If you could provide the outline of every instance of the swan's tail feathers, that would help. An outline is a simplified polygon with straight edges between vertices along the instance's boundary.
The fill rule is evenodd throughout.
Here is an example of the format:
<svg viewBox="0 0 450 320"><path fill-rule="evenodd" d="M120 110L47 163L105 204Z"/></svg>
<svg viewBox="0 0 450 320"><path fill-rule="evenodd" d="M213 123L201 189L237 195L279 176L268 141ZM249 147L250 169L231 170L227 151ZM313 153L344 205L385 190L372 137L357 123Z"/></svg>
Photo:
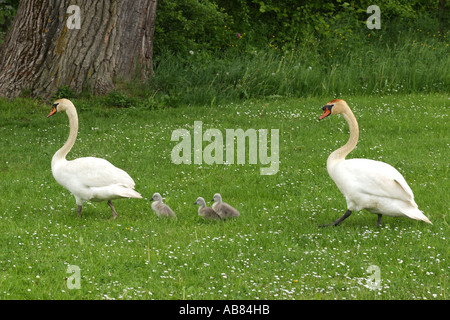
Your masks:
<svg viewBox="0 0 450 320"><path fill-rule="evenodd" d="M410 210L404 210L403 213L406 216L411 219L417 220L424 221L430 224L432 224L432 222L425 216L421 210L417 209L412 209Z"/></svg>
<svg viewBox="0 0 450 320"><path fill-rule="evenodd" d="M114 199L121 198L142 198L142 195L129 186L124 185L120 184L110 185L111 186L103 187L91 188L92 192L92 196L91 200L97 201L101 201Z"/></svg>
<svg viewBox="0 0 450 320"><path fill-rule="evenodd" d="M122 188L124 189L120 192L120 196L127 198L136 198L141 199L142 197L142 195L138 192L132 189L128 188Z"/></svg>
<svg viewBox="0 0 450 320"><path fill-rule="evenodd" d="M132 189L128 189L127 192L125 192L122 196L126 198L131 198L142 199L142 197L140 193Z"/></svg>

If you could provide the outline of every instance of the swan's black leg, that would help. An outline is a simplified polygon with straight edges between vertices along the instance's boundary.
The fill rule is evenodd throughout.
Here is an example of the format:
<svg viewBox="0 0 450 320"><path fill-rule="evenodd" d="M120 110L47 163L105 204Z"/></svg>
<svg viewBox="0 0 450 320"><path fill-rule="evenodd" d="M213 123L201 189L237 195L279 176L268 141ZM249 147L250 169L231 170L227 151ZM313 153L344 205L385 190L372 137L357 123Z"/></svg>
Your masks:
<svg viewBox="0 0 450 320"><path fill-rule="evenodd" d="M77 207L77 214L80 219L81 217L81 215L82 207L83 206L79 205Z"/></svg>
<svg viewBox="0 0 450 320"><path fill-rule="evenodd" d="M350 216L352 212L351 210L347 210L343 216L338 219L334 222L330 224L323 225L319 225L319 227L336 226L342 222L344 220Z"/></svg>
<svg viewBox="0 0 450 320"><path fill-rule="evenodd" d="M113 219L116 219L117 217L118 216L116 211L113 205L111 199L110 201L109 199L108 204L110 207L112 211L113 217Z"/></svg>
<svg viewBox="0 0 450 320"><path fill-rule="evenodd" d="M382 216L381 214L380 214L378 214L377 225L378 228L381 224Z"/></svg>

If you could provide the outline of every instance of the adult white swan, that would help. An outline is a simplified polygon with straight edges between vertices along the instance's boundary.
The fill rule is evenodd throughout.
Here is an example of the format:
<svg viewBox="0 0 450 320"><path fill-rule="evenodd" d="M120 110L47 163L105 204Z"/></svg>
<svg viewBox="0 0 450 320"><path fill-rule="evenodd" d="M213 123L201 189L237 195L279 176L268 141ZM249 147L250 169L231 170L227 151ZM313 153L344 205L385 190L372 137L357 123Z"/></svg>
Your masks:
<svg viewBox="0 0 450 320"><path fill-rule="evenodd" d="M117 213L113 205L111 200L119 198L143 198L140 194L134 190L135 183L131 177L124 171L116 167L106 160L101 158L89 157L78 158L70 161L66 160L67 155L75 143L78 131L78 118L76 109L72 102L66 99L59 99L53 104L51 113L46 117L54 115L55 113L65 111L69 119L70 130L68 139L64 145L54 154L51 164L52 172L54 177L57 182L72 193L76 200L78 217L81 217L82 204L87 201L106 201L111 209L114 220L117 216Z"/></svg>
<svg viewBox="0 0 450 320"><path fill-rule="evenodd" d="M348 141L345 145L331 153L327 161L327 169L329 174L345 197L347 204L347 210L344 215L332 223L322 226L328 226L332 225L336 226L348 217L352 211L365 209L370 212L378 215L377 226L381 224L382 215L397 217L407 217L411 219L420 220L431 223L429 219L419 210L417 205L414 200L414 196L412 191L403 177L395 168L383 162L366 159L355 159L345 160L345 158L356 146L359 136L359 130L357 121L353 113L345 101L340 99L336 99L329 102L322 108L323 112L319 119L320 120L330 115L341 114L348 123L350 131L350 137Z"/></svg>

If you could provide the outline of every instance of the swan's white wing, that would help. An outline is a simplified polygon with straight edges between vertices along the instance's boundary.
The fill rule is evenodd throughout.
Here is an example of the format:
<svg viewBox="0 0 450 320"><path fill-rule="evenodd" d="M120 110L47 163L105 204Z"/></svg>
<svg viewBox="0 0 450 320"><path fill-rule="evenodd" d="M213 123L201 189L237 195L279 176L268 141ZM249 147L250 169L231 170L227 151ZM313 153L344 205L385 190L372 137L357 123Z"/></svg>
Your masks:
<svg viewBox="0 0 450 320"><path fill-rule="evenodd" d="M78 158L74 160L66 162L64 171L66 175L70 175L72 179L76 180L81 184L87 187L103 187L118 184L126 186L130 188L134 188L135 184L132 178L123 170L116 167L106 160L101 158L89 157L85 157L83 158Z"/></svg>
<svg viewBox="0 0 450 320"><path fill-rule="evenodd" d="M401 174L393 167L383 162L366 159L351 159L340 162L336 167L339 182L345 185L345 189L349 192L356 192L381 197L392 198L414 203L414 197L412 191Z"/></svg>
<svg viewBox="0 0 450 320"><path fill-rule="evenodd" d="M100 201L109 200L122 197L131 198L143 198L140 194L134 190L135 183L131 177L124 171L114 166L105 159L90 157L80 158L70 161L65 161L58 163L52 167L53 174L58 183L70 191L77 198L77 204L81 204L85 201L89 200L96 201Z"/></svg>
<svg viewBox="0 0 450 320"><path fill-rule="evenodd" d="M396 169L385 163L377 161L365 159L351 159L342 161L334 166L330 171L330 175L346 198L348 208L351 210L357 210L366 209L370 212L392 216L406 216L412 219L425 221L431 223L429 219L418 208L417 204L415 203L413 193L403 177Z"/></svg>

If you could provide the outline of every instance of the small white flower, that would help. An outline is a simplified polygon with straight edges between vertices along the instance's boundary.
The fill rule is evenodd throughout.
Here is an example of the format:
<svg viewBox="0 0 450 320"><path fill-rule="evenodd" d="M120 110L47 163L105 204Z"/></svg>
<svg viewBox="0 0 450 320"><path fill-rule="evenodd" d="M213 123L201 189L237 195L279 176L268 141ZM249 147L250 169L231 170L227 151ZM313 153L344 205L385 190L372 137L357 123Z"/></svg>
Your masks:
<svg viewBox="0 0 450 320"><path fill-rule="evenodd" d="M194 51L190 50L189 53L191 55L195 54L194 53Z"/></svg>

